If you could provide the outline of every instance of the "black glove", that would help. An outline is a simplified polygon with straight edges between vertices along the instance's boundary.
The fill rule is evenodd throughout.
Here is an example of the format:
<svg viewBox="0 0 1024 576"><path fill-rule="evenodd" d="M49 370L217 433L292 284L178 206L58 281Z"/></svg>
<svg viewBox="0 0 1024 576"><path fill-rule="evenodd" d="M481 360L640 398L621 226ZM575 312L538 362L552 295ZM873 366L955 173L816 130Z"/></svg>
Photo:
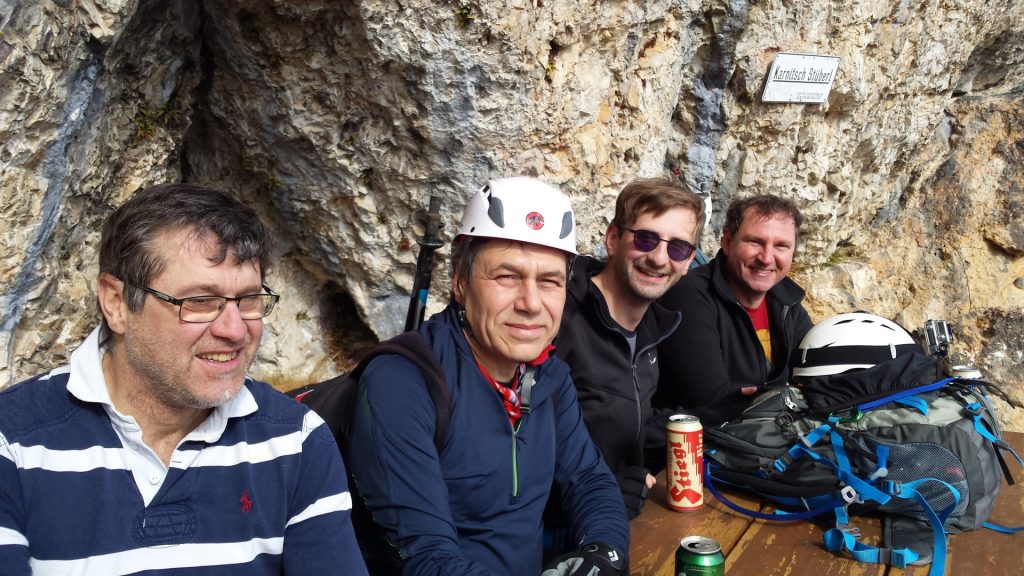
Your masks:
<svg viewBox="0 0 1024 576"><path fill-rule="evenodd" d="M648 472L643 466L627 466L619 469L616 477L622 493L628 519L631 520L637 516L644 505L649 494L649 489L646 482Z"/></svg>
<svg viewBox="0 0 1024 576"><path fill-rule="evenodd" d="M555 558L548 563L540 576L623 576L628 573L626 557L608 545L597 543L585 545L578 551L566 553Z"/></svg>

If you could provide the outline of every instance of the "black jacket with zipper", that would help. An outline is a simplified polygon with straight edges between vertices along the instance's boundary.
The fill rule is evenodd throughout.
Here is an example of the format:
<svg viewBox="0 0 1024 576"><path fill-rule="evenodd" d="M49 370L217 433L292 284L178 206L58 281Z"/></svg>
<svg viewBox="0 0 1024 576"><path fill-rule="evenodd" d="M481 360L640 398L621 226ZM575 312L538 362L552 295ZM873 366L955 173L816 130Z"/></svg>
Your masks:
<svg viewBox="0 0 1024 576"><path fill-rule="evenodd" d="M680 412L697 415L705 428L717 425L739 415L752 398L740 395L740 388L750 386L776 386L786 384L789 378L790 357L813 324L801 303L805 290L787 277L771 288L766 296L773 357L770 366L746 309L736 299L725 277L726 256L720 251L709 264L692 270L659 301L667 308L683 312L683 324L659 348L661 371L658 392L654 400L657 424L664 426L670 414Z"/></svg>
<svg viewBox="0 0 1024 576"><path fill-rule="evenodd" d="M636 354L630 359L628 341L618 325L612 319L604 297L591 278L603 269L606 264L588 256L579 256L575 261L560 329L556 342L555 354L569 364L588 431L614 475L625 466L648 466L644 459L645 425L652 415L652 401L659 378L657 345L674 331L680 322L680 313L667 310L655 303L650 306L636 329ZM664 446L664 427L658 433Z"/></svg>

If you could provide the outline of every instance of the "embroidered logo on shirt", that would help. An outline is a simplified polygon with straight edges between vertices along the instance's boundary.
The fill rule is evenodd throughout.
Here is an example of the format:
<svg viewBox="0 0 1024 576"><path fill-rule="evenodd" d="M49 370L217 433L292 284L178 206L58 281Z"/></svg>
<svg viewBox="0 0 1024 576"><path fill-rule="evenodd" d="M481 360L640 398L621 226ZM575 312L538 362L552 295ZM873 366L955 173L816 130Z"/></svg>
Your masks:
<svg viewBox="0 0 1024 576"><path fill-rule="evenodd" d="M153 505L144 509L133 518L132 525L132 534L136 542L145 546L155 546L183 544L192 540L198 528L198 519L190 507L180 504L166 504L164 505Z"/></svg>
<svg viewBox="0 0 1024 576"><path fill-rule="evenodd" d="M243 513L250 513L252 506L252 502L249 496L248 491L244 491L240 499Z"/></svg>

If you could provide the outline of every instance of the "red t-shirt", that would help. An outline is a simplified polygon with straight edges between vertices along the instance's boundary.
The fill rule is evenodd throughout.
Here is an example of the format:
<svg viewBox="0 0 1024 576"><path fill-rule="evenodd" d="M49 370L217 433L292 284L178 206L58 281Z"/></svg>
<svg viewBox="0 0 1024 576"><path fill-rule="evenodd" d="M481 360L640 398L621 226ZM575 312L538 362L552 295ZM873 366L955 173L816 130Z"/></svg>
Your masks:
<svg viewBox="0 0 1024 576"><path fill-rule="evenodd" d="M750 308L744 307L754 326L756 333L764 351L766 358L770 366L772 359L772 349L767 310L767 297L764 298L759 306L755 308Z"/></svg>

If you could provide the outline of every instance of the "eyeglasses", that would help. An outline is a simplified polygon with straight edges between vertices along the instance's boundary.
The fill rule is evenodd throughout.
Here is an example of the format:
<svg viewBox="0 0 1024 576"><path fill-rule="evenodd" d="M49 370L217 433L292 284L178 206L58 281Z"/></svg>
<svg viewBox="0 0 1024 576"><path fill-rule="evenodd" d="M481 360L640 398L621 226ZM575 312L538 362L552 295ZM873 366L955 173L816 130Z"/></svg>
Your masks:
<svg viewBox="0 0 1024 576"><path fill-rule="evenodd" d="M233 298L218 296L199 296L183 298L177 298L144 286L135 286L159 299L179 307L179 319L184 322L191 323L205 323L212 322L220 316L228 302L235 302L238 306L240 317L244 320L254 320L264 318L270 314L279 300L280 296L264 284L261 284L266 293L245 295Z"/></svg>
<svg viewBox="0 0 1024 576"><path fill-rule="evenodd" d="M668 240L661 238L654 232L647 230L637 230L624 227L619 228L633 233L633 244L636 249L642 252L650 252L656 249L660 242L667 242L667 254L673 261L682 262L689 258L697 248L692 244L684 240Z"/></svg>

